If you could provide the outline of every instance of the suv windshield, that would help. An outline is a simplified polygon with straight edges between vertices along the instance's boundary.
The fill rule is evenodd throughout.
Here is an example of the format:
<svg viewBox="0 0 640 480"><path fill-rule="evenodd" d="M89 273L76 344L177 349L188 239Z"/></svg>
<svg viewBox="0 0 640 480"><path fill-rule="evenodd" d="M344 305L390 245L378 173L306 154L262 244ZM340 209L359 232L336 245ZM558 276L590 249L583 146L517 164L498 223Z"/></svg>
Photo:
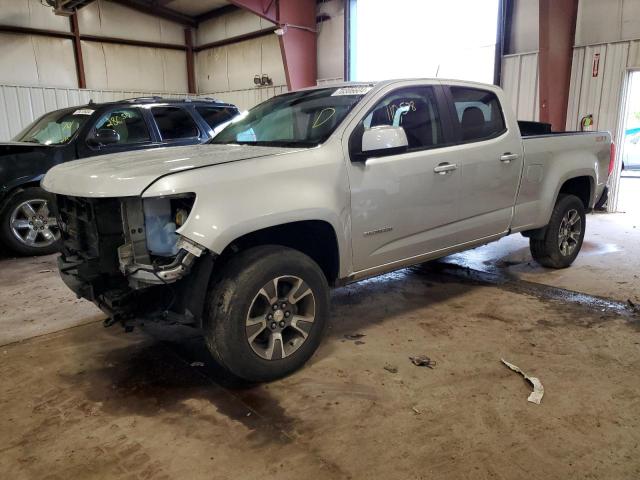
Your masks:
<svg viewBox="0 0 640 480"><path fill-rule="evenodd" d="M12 140L16 141L35 143L46 145L56 145L66 143L75 133L91 116L92 110L77 109L73 111L68 110L51 112L45 115L28 126Z"/></svg>
<svg viewBox="0 0 640 480"><path fill-rule="evenodd" d="M326 88L295 92L274 97L262 103L235 119L210 142L214 144L246 144L270 146L314 146L324 142L338 126L350 111L372 87L363 85L337 88Z"/></svg>

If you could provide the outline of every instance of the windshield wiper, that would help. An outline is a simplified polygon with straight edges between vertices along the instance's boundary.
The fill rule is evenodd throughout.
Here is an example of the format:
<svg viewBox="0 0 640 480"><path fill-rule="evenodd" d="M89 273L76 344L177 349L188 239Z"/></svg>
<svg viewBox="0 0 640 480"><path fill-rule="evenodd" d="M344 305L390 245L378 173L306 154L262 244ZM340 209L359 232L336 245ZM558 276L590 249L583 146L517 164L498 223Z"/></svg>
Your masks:
<svg viewBox="0 0 640 480"><path fill-rule="evenodd" d="M33 138L26 140L20 140L25 143L30 143L41 144L37 139Z"/></svg>

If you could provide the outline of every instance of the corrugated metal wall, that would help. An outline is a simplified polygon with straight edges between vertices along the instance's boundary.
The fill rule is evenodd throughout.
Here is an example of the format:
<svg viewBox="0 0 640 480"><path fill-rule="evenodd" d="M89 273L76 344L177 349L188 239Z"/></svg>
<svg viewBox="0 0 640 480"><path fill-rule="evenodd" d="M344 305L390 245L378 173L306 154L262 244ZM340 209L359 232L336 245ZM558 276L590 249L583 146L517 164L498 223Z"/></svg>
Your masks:
<svg viewBox="0 0 640 480"><path fill-rule="evenodd" d="M539 120L538 54L536 51L531 53L516 54L504 56L502 62L502 86L516 116L520 120L531 120L535 121Z"/></svg>
<svg viewBox="0 0 640 480"><path fill-rule="evenodd" d="M176 98L183 98L189 96L185 93L175 92L146 92L130 90L95 90L87 89L35 87L8 85L0 85L0 141L8 141L35 119L47 112L66 107L85 104L92 100L97 103L112 101L135 97L157 95ZM276 86L271 87L204 94L195 97L211 97L237 105L242 110L246 110L274 96L287 91L287 86Z"/></svg>
<svg viewBox="0 0 640 480"><path fill-rule="evenodd" d="M635 40L578 47L574 48L570 96L567 115L567 130L579 130L582 117L592 114L594 123L593 129L611 131L613 139L618 146L622 143L623 105L629 70L640 68L640 40ZM618 182L614 181L610 184L611 192L609 208L613 212L617 206ZM620 166L616 165L616 172L620 172ZM619 164L621 160L619 154L616 162Z"/></svg>

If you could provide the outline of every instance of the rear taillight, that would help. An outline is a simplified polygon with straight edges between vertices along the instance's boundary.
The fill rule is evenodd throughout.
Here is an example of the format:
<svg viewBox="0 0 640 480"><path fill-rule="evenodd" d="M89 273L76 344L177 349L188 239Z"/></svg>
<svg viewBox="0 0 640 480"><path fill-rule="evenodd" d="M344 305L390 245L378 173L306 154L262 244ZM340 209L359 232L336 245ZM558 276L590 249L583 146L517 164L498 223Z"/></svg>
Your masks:
<svg viewBox="0 0 640 480"><path fill-rule="evenodd" d="M614 169L615 162L616 150L615 143L611 141L610 150L610 160L608 170L608 174L611 175Z"/></svg>

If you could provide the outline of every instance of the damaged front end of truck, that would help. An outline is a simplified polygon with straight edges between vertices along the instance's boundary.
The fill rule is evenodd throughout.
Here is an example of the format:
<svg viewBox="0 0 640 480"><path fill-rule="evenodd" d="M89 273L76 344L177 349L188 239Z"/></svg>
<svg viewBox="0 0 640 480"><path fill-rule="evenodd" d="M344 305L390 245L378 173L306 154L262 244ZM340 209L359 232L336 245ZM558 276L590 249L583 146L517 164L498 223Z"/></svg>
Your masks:
<svg viewBox="0 0 640 480"><path fill-rule="evenodd" d="M194 204L195 194L166 197L148 198L133 197L111 198L86 198L57 195L55 209L62 234L62 252L58 260L60 273L64 283L80 297L91 301L110 317L105 320L105 327L120 322L127 330L131 330L137 321L148 319L162 320L197 326L201 324L205 296L215 256L203 247L175 232L186 221Z"/></svg>

